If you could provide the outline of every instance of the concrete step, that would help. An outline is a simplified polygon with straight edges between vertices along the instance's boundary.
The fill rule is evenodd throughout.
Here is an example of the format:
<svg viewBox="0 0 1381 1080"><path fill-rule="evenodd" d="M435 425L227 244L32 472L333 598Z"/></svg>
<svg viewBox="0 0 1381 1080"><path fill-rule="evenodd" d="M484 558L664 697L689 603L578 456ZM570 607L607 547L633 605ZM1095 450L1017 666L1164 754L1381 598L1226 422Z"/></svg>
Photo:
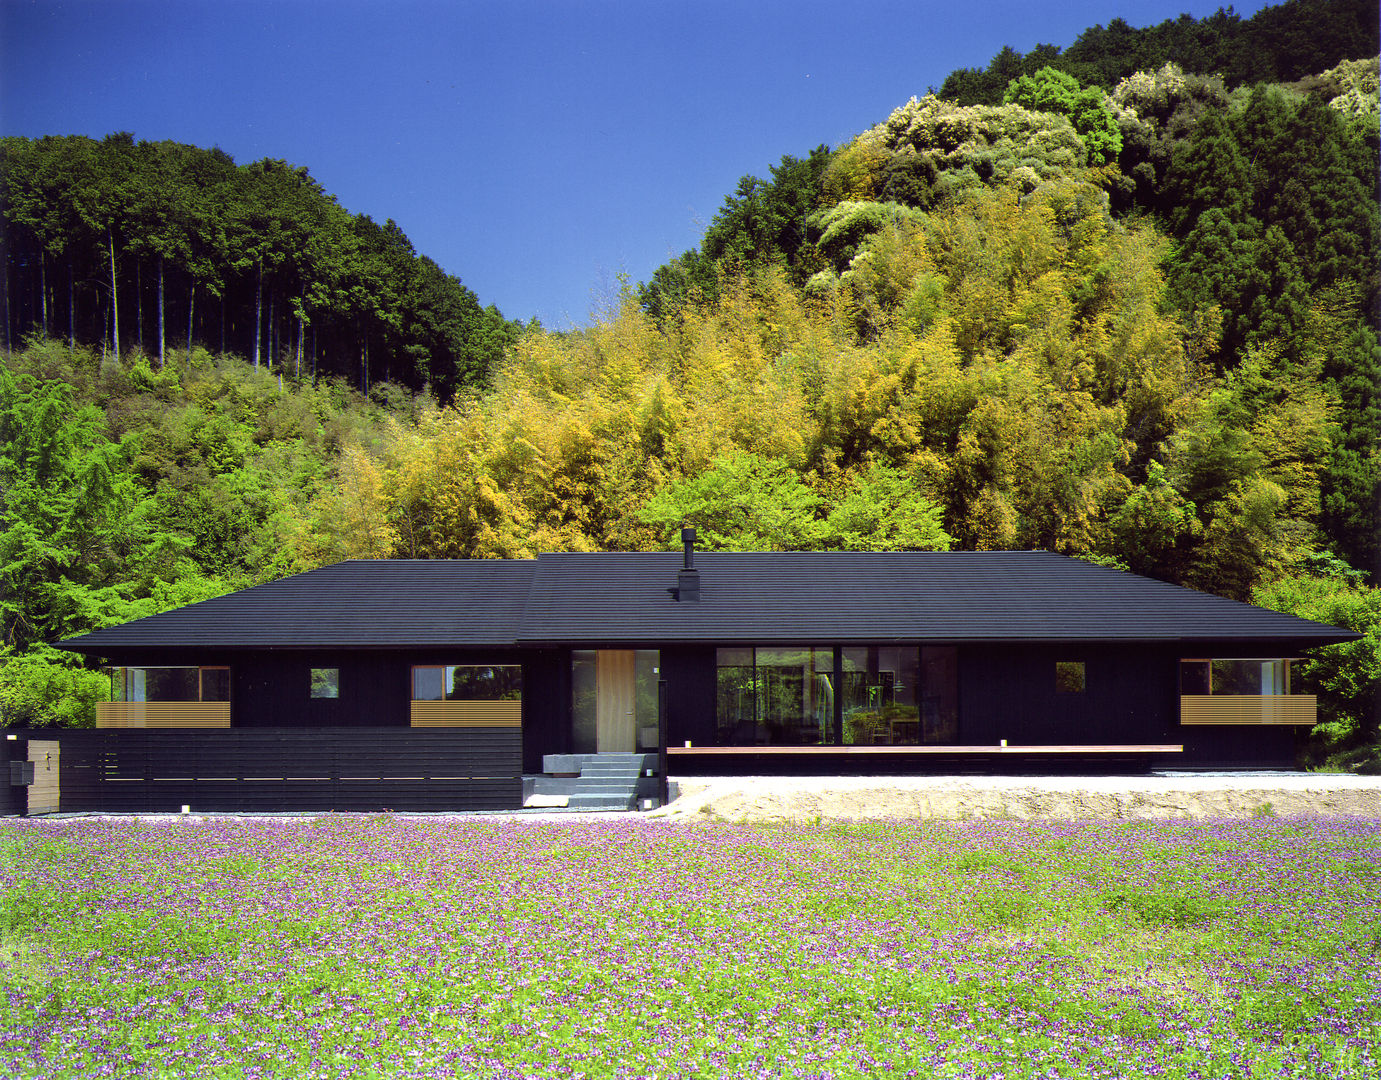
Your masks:
<svg viewBox="0 0 1381 1080"><path fill-rule="evenodd" d="M657 755L653 753L609 753L605 754L556 754L543 756L543 772L550 774L561 774L579 773L590 764L613 765L632 768L636 771L646 769L655 769L657 764Z"/></svg>
<svg viewBox="0 0 1381 1080"><path fill-rule="evenodd" d="M614 781L594 780L583 777L536 777L532 789L534 793L545 794L576 794L580 793L601 794L634 794L639 786L636 779L625 781Z"/></svg>
<svg viewBox="0 0 1381 1080"><path fill-rule="evenodd" d="M571 795L566 806L570 809L595 810L614 810L627 811L640 809L637 798L599 795Z"/></svg>

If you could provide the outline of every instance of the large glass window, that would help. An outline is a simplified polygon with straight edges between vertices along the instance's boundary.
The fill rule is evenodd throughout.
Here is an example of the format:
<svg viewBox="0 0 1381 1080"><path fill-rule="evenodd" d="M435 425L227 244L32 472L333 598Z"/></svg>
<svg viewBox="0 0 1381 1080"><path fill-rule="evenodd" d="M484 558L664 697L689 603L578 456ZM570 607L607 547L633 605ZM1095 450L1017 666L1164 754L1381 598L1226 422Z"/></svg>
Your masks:
<svg viewBox="0 0 1381 1080"><path fill-rule="evenodd" d="M791 648L759 648L755 652L757 706L756 741L769 744L812 745L832 743L834 722L833 648L804 646Z"/></svg>
<svg viewBox="0 0 1381 1080"><path fill-rule="evenodd" d="M867 647L847 647L842 650L842 670L841 677L843 740L845 744L915 744L921 742L921 717L917 697L919 689L919 661L917 648L871 646Z"/></svg>
<svg viewBox="0 0 1381 1080"><path fill-rule="evenodd" d="M722 648L717 650L717 738L721 745L752 745L759 742L756 723L756 702L753 657L754 650L750 648Z"/></svg>
<svg viewBox="0 0 1381 1080"><path fill-rule="evenodd" d="M827 646L718 648L717 652L717 734L720 745L910 745L955 742L958 726L957 648L879 645L838 648L839 668L835 671L835 648Z"/></svg>
<svg viewBox="0 0 1381 1080"><path fill-rule="evenodd" d="M117 702L228 702L230 698L229 667L168 666L170 667L116 668L111 670L112 684L111 700Z"/></svg>
<svg viewBox="0 0 1381 1080"><path fill-rule="evenodd" d="M575 650L572 654L572 709L573 733L572 752L577 753L597 753L597 718L596 713L597 655L595 650Z"/></svg>
<svg viewBox="0 0 1381 1080"><path fill-rule="evenodd" d="M1292 661L1288 659L1215 659L1211 660L1182 660L1180 666L1181 695L1260 696L1290 695L1291 691L1291 673Z"/></svg>
<svg viewBox="0 0 1381 1080"><path fill-rule="evenodd" d="M922 725L922 741L926 743L955 743L958 738L959 700L958 677L958 649L954 646L925 646L920 649L921 659L920 702Z"/></svg>
<svg viewBox="0 0 1381 1080"><path fill-rule="evenodd" d="M835 699L833 651L831 647L802 646L782 648L729 648L717 650L717 727L721 745L816 745L833 743Z"/></svg>
<svg viewBox="0 0 1381 1080"><path fill-rule="evenodd" d="M520 665L430 665L413 667L413 701L519 701L522 695L522 670Z"/></svg>

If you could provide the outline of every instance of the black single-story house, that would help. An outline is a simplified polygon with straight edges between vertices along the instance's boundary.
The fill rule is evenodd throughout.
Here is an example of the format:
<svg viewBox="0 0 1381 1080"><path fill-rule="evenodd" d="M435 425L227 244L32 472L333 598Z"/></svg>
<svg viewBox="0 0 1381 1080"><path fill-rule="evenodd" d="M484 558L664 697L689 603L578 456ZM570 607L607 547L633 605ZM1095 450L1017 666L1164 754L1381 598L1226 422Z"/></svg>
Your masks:
<svg viewBox="0 0 1381 1080"><path fill-rule="evenodd" d="M348 561L58 643L111 664L111 700L98 707L97 731L65 731L45 745L35 731L28 756L58 781L31 809L508 809L521 806L537 774L594 774L602 762L634 762L640 797L656 791L654 773L875 772L1287 766L1293 762L1298 735L1315 721L1316 700L1292 687L1292 662L1312 648L1355 638L1355 633L1046 552L854 553L694 553L691 535L684 553L563 553L510 561Z"/></svg>

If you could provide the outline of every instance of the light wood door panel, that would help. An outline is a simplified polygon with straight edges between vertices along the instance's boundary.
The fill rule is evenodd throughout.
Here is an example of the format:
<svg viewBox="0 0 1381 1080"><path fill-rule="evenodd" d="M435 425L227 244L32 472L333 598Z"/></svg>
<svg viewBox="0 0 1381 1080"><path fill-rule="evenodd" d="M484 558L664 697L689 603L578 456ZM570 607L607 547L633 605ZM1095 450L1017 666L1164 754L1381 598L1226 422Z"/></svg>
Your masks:
<svg viewBox="0 0 1381 1080"><path fill-rule="evenodd" d="M631 650L599 650L596 656L596 723L598 752L632 752L635 748L635 652Z"/></svg>
<svg viewBox="0 0 1381 1080"><path fill-rule="evenodd" d="M28 788L27 810L29 814L53 813L59 811L60 797L59 783L60 767L60 742L31 740L28 745L28 760L34 764L33 784Z"/></svg>

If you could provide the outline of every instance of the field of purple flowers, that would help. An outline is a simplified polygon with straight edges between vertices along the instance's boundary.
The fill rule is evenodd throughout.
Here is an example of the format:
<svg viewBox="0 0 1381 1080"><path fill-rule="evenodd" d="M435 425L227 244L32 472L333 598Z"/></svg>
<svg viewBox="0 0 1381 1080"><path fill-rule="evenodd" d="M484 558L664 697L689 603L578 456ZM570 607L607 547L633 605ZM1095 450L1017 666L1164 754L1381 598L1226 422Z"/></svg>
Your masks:
<svg viewBox="0 0 1381 1080"><path fill-rule="evenodd" d="M1007 1077L1377 1077L1381 1068L1381 821L1271 818L1211 823L916 823L782 827L606 821L558 823L330 816L313 820L0 821L0 1074L24 1077Z"/></svg>

